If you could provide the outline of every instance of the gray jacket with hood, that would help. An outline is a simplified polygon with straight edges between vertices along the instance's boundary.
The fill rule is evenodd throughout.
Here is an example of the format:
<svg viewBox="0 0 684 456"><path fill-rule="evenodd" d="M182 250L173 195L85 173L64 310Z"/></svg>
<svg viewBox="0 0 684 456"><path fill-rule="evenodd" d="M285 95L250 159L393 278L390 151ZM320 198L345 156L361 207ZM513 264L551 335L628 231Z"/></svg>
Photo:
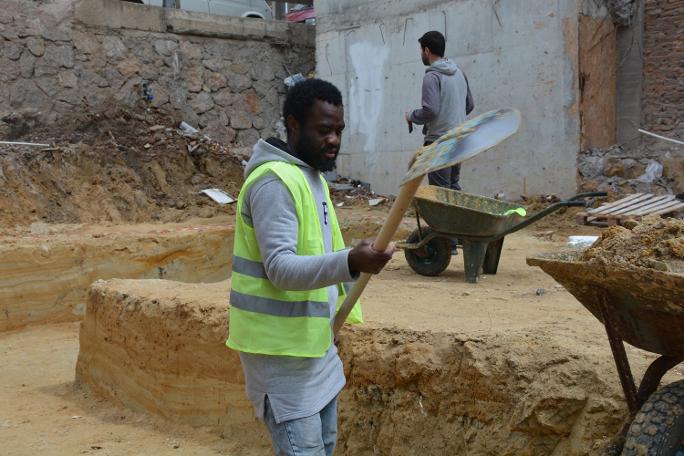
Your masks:
<svg viewBox="0 0 684 456"><path fill-rule="evenodd" d="M466 76L456 64L448 59L444 58L436 61L426 69L422 87L422 108L412 112L410 118L411 122L424 126L425 142L434 141L463 122L474 107L472 96Z"/></svg>
<svg viewBox="0 0 684 456"><path fill-rule="evenodd" d="M269 173L262 177L249 188L244 200L242 215L245 221L254 228L268 278L276 287L287 290L303 290L327 287L331 324L335 316L338 293L337 284L353 281L348 265L349 250L333 252L329 213L331 209L327 207L325 189L320 177L320 172L288 153L286 143L271 138L269 141L259 140L245 169L245 178L261 164L270 161L282 161L297 164L305 174L315 199L324 239L325 254L318 256L297 256L298 223L296 210L292 197L284 184L275 174ZM245 379L247 393L255 409L257 417L263 419L266 396L277 423L314 415L324 408L339 392L345 384L343 369L336 347L331 340L331 346L323 358L304 358L240 353Z"/></svg>

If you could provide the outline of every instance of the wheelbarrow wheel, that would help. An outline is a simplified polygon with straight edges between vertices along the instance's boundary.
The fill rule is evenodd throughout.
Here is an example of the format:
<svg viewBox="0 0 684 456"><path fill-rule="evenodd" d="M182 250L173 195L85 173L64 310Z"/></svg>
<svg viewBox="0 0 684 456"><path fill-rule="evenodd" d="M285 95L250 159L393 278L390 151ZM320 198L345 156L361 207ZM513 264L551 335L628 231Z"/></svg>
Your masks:
<svg viewBox="0 0 684 456"><path fill-rule="evenodd" d="M684 452L684 380L664 386L650 396L636 415L628 431L622 456L674 456Z"/></svg>
<svg viewBox="0 0 684 456"><path fill-rule="evenodd" d="M436 236L418 249L404 249L405 257L409 265L416 273L426 276L436 276L443 272L448 266L451 259L452 251L451 240L445 237ZM422 235L416 228L407 239L407 243L417 243L433 231L427 227L421 229Z"/></svg>

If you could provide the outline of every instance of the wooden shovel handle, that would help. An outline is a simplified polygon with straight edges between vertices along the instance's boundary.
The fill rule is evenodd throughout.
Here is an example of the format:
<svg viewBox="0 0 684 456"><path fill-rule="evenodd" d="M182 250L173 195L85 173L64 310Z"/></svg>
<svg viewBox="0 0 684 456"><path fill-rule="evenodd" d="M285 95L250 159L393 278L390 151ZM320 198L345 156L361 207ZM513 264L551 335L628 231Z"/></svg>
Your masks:
<svg viewBox="0 0 684 456"><path fill-rule="evenodd" d="M413 180L407 182L400 188L400 192L393 204L389 214L372 246L374 250L381 252L386 250L390 243L420 184L422 180L423 175ZM371 278L371 274L362 273L348 294L335 319L333 328L334 334L337 334Z"/></svg>

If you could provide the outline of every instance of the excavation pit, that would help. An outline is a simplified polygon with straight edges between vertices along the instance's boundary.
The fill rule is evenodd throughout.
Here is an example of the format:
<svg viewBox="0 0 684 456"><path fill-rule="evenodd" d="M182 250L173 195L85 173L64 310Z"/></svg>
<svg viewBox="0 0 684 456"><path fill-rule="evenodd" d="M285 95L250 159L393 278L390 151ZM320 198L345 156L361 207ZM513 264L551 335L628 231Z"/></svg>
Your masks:
<svg viewBox="0 0 684 456"><path fill-rule="evenodd" d="M485 305L455 292L453 280L424 283L426 279L411 274L403 260L394 260L385 278L371 283L365 305L368 324L343 330L341 348L348 383L341 395L339 455L545 454L595 455L618 430L626 411L610 354L600 326L578 306L558 306L551 315L525 308L511 309L507 302ZM208 426L247 449L268 451L268 439L246 398L238 355L226 348L229 281L211 284L183 284L162 280L114 280L96 282L90 289L87 313L81 327L76 380L120 405L195 426ZM633 349L637 369L644 366L649 356ZM411 288L419 288L424 300L411 299ZM430 304L429 297L443 296L452 289L452 296ZM424 322L431 311L440 323Z"/></svg>

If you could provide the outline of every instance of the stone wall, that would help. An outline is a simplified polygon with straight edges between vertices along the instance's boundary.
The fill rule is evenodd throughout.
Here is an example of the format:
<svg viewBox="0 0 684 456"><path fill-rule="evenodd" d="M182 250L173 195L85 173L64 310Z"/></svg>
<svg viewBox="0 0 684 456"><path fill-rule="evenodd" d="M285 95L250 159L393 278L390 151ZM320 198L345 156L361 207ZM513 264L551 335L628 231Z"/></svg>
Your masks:
<svg viewBox="0 0 684 456"><path fill-rule="evenodd" d="M0 136L8 137L9 124L25 116L51 123L72 112L100 110L113 105L131 106L143 99L144 85L150 86L154 99L148 102L152 107L169 107L178 111L180 117L221 142L250 145L260 136L273 135L286 87L282 82L288 71L306 73L313 69L313 27L298 24L215 16L144 6L112 0L53 0L33 2L4 0L0 13Z"/></svg>

